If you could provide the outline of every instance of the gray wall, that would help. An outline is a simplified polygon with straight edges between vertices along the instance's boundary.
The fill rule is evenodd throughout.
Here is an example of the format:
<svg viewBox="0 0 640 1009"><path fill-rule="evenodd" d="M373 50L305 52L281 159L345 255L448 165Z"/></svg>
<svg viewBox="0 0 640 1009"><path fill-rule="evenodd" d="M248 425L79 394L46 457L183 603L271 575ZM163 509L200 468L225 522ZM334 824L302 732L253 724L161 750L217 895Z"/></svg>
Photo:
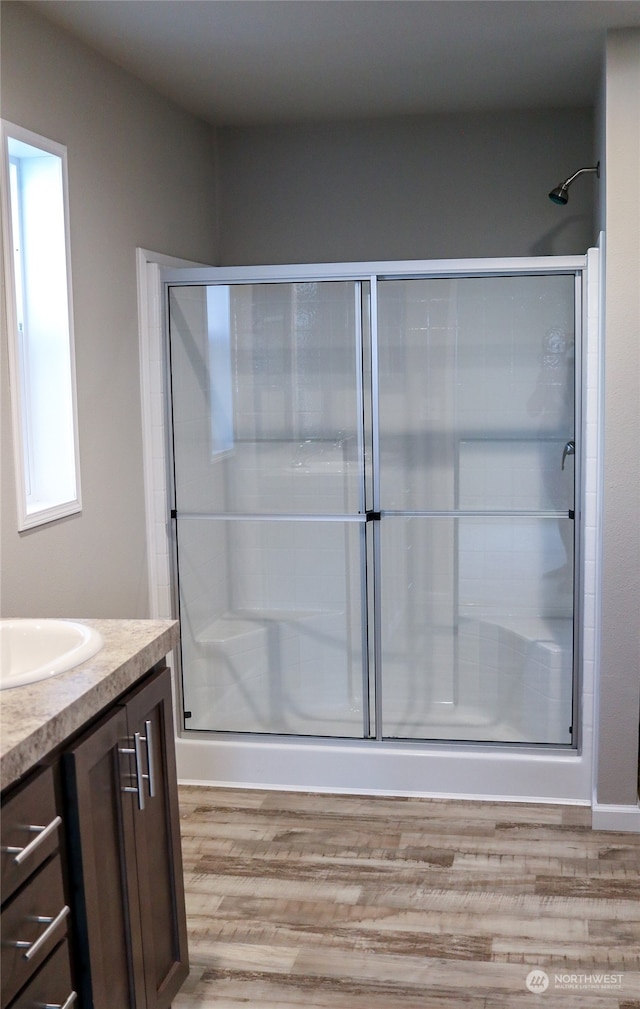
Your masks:
<svg viewBox="0 0 640 1009"><path fill-rule="evenodd" d="M220 262L225 265L401 259L581 254L594 242L594 178L585 176L572 190L570 204L562 209L549 202L547 192L579 167L594 163L593 111L579 109L407 117L380 121L285 127L227 128L219 131L220 173Z"/></svg>
<svg viewBox="0 0 640 1009"><path fill-rule="evenodd" d="M640 30L610 32L606 51L604 163L606 250L604 472L603 561L599 747L597 757L597 800L603 804L635 804L637 799L638 719L640 700L640 450L640 193Z"/></svg>
<svg viewBox="0 0 640 1009"><path fill-rule="evenodd" d="M203 262L216 261L214 160L212 131L20 4L2 4L2 117L68 146L71 237L83 514L20 535L17 530L5 341L2 352L2 610L5 615L147 616L148 610L139 382L135 248L139 246Z"/></svg>

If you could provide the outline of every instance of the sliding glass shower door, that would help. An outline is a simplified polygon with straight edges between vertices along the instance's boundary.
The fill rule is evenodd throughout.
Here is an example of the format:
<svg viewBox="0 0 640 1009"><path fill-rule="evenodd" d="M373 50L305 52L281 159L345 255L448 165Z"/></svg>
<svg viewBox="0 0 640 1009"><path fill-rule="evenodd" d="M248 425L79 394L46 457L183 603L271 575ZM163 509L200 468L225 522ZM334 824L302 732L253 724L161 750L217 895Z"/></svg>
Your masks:
<svg viewBox="0 0 640 1009"><path fill-rule="evenodd" d="M521 274L409 277L389 273L337 280L178 284L169 288L174 495L173 508L181 623L184 724L187 729L379 739L433 739L568 744L573 740L573 632L576 320L577 282L575 273Z"/></svg>
<svg viewBox="0 0 640 1009"><path fill-rule="evenodd" d="M186 286L170 290L170 318L176 533L178 557L185 727L191 729L360 737L368 730L367 692L363 690L364 609L364 476L362 342L362 284L352 282Z"/></svg>
<svg viewBox="0 0 640 1009"><path fill-rule="evenodd" d="M379 467L376 484L381 521L379 534L381 717L385 737L571 743L572 734L573 625L575 277L558 275L385 280L378 282L378 367Z"/></svg>

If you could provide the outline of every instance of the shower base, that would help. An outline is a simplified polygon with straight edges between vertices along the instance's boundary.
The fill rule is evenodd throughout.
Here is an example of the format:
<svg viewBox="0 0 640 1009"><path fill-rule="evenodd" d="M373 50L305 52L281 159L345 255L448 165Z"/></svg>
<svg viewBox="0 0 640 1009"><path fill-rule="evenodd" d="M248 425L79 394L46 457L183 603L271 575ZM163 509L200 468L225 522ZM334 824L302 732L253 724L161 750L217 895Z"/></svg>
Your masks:
<svg viewBox="0 0 640 1009"><path fill-rule="evenodd" d="M203 732L184 735L176 741L178 779L183 783L234 787L314 792L462 798L502 801L575 803L589 805L591 800L591 772L589 759L579 752L571 749L513 747L505 744L437 743L355 740L314 740L290 737L223 737Z"/></svg>

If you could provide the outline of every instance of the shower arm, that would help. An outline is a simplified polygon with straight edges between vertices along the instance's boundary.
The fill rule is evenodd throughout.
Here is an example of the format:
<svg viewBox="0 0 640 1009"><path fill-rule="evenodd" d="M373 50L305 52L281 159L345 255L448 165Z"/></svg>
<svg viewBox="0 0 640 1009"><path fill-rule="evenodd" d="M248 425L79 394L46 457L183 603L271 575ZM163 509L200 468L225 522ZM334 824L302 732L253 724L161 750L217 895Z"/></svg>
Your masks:
<svg viewBox="0 0 640 1009"><path fill-rule="evenodd" d="M599 179L600 173L600 164L599 163L595 166L581 168L570 177L563 182L561 188L568 188L578 176L584 173L588 173L595 172Z"/></svg>

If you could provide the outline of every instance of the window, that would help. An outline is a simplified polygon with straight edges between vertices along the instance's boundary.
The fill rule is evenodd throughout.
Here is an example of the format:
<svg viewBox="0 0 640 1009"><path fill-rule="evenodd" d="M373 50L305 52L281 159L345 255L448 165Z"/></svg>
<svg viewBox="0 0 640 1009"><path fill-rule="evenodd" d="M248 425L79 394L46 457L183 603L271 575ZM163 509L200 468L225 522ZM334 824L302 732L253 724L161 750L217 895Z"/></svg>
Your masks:
<svg viewBox="0 0 640 1009"><path fill-rule="evenodd" d="M67 200L66 148L12 124L2 122L2 189L10 377L19 531L81 511L80 491Z"/></svg>

